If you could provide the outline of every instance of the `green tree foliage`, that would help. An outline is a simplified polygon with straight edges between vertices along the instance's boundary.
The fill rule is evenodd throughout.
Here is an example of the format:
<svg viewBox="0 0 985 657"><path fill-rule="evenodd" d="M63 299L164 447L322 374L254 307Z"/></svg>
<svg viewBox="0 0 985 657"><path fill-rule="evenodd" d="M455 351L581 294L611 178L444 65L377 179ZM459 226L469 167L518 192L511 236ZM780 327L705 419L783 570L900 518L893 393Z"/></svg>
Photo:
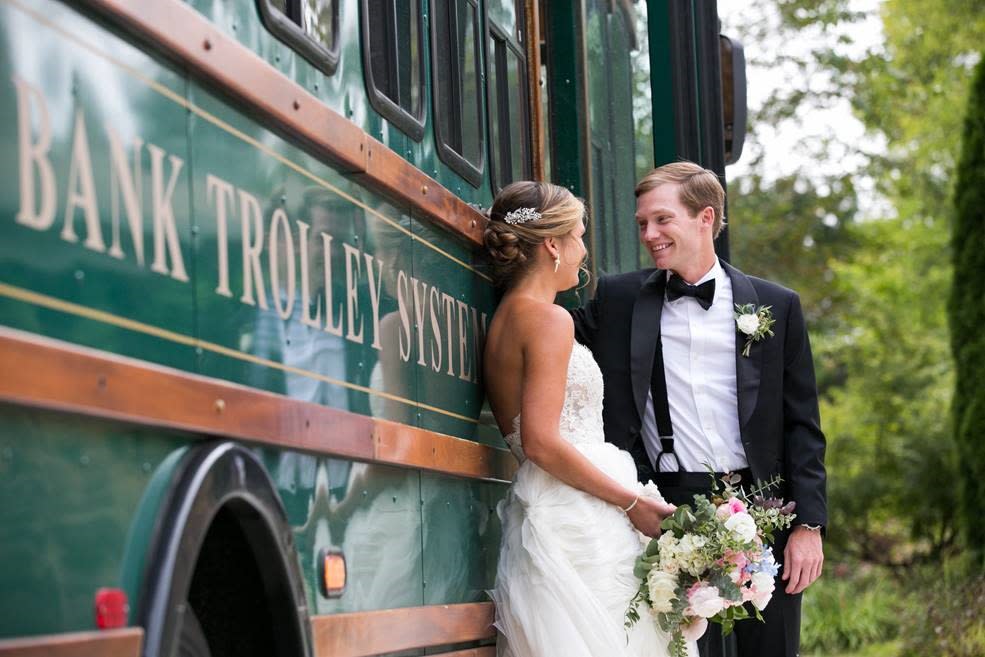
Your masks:
<svg viewBox="0 0 985 657"><path fill-rule="evenodd" d="M750 60L752 65L790 72L809 83L780 87L751 119L752 175L730 182L730 214L734 261L743 269L781 282L800 291L809 318L822 398L822 422L829 440L828 457L831 521L828 544L833 559L856 558L901 567L949 553L955 544L957 471L968 455L956 451L949 414L954 382L947 330L946 301L952 273L946 254L950 238L949 203L962 117L981 35L985 33L985 3L962 0L887 0L881 5L882 43L866 52L851 49L851 27L864 18L848 0L773 0L773 20L752 19L740 32L749 44L761 38L783 43L807 42L806 35L828 36L818 48L782 48ZM787 121L802 121L808 108L828 107L847 97L877 148L838 143L832 134L798 146L822 163L846 161L845 171L833 176L819 166L769 181L755 160L768 145L758 142L757 130ZM977 470L977 500L985 499L985 471ZM980 416L969 424L985 427L985 401ZM979 287L977 307L985 300Z"/></svg>
<svg viewBox="0 0 985 657"><path fill-rule="evenodd" d="M846 257L855 250L854 220L858 210L855 184L850 176L830 179L820 186L801 174L795 174L767 182L760 172L736 180L730 187L728 227L735 237L732 243L732 257L737 263L762 277L773 280L799 291L809 325L816 331L828 330L835 315L831 312L843 301L839 291L831 284L832 274L828 267L829 262Z"/></svg>
<svg viewBox="0 0 985 657"><path fill-rule="evenodd" d="M954 466L948 411L951 394L951 372L942 292L948 288L949 270L940 263L940 254L946 251L948 234L922 222L907 226L904 219L892 218L862 223L855 231L860 243L851 260L831 263L834 285L847 300L841 310L841 326L816 336L819 361L832 361L844 372L841 384L830 388L822 401L822 418L828 440L829 493L832 521L831 546L845 556L878 563L907 565L921 558L936 558L954 543L955 490L949 479Z"/></svg>
<svg viewBox="0 0 985 657"><path fill-rule="evenodd" d="M985 324L985 190L985 59L978 66L968 105L954 195L956 209L952 242L955 274L949 306L953 355L956 363L956 384L953 408L961 477L961 507L966 543L981 556L985 550L985 523L981 522L980 510L985 496L985 336L982 329Z"/></svg>

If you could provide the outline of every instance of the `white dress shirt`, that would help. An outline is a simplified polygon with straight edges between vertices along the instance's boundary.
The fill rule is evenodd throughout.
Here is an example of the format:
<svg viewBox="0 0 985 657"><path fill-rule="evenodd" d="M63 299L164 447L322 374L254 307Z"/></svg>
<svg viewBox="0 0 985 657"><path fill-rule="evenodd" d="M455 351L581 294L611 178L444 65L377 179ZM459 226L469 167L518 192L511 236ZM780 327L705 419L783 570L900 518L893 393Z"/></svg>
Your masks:
<svg viewBox="0 0 985 657"><path fill-rule="evenodd" d="M715 279L715 291L712 306L705 311L694 297L683 296L671 302L665 296L661 318L661 340L675 452L682 472L706 472L709 466L716 472L727 472L749 467L741 441L737 402L736 364L734 310L731 281L716 257L714 265L696 284ZM648 394L642 430L646 450L652 464L661 450L654 412L652 393ZM664 471L675 470L673 459L665 456L661 459Z"/></svg>

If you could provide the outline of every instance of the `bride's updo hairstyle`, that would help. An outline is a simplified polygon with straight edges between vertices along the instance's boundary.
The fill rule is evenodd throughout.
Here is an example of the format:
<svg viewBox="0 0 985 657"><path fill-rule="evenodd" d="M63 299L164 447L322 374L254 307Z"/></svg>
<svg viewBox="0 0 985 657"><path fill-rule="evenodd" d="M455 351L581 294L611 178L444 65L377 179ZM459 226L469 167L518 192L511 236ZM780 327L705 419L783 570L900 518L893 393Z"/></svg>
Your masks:
<svg viewBox="0 0 985 657"><path fill-rule="evenodd" d="M493 201L484 235L484 243L492 261L494 281L499 288L509 288L522 278L533 264L535 251L545 240L552 237L561 238L568 235L578 227L585 215L585 204L565 188L550 183L531 181L518 181L505 186ZM532 209L541 215L538 219L525 220L522 209ZM519 224L506 221L508 216L515 221L518 210L524 218Z"/></svg>

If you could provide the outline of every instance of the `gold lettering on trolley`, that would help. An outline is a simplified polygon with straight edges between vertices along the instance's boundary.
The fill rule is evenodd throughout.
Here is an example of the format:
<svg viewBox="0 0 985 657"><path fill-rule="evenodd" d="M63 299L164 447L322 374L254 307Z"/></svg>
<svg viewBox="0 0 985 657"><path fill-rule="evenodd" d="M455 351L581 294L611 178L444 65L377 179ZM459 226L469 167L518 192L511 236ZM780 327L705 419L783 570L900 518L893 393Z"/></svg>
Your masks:
<svg viewBox="0 0 985 657"><path fill-rule="evenodd" d="M339 304L337 313L338 319L337 324L333 319L336 315L336 307L333 301L333 276L331 243L334 237L329 234L323 232L320 233L322 240L324 268L324 291L326 298L326 312L325 331L336 336L343 336L342 324L343 320L342 316L341 303Z"/></svg>
<svg viewBox="0 0 985 657"><path fill-rule="evenodd" d="M291 317L295 300L295 291L296 279L294 245L286 212L281 208L276 208L271 217L271 226L268 243L270 279L274 304L280 318L286 320ZM281 242L284 247L284 260L281 264L279 252ZM287 276L283 286L280 278L282 270ZM284 304L281 306L281 292L283 292ZM281 232L285 233L286 239L281 238Z"/></svg>
<svg viewBox="0 0 985 657"><path fill-rule="evenodd" d="M438 316L441 306L441 293L436 287L432 287L428 299L430 306L430 315L432 332L431 355L431 361L432 369L436 372L441 372L442 358L441 331L440 322ZM435 360L435 352L437 355L437 360Z"/></svg>
<svg viewBox="0 0 985 657"><path fill-rule="evenodd" d="M364 254L367 270L371 307L373 319L373 332L374 338L371 346L377 350L382 350L382 346L380 340L380 296L382 280L382 263L369 254ZM374 261L378 268L374 272Z"/></svg>
<svg viewBox="0 0 985 657"><path fill-rule="evenodd" d="M241 232L243 293L239 300L249 305L258 305L263 309L267 309L266 295L260 262L260 257L263 245L263 222L259 203L256 198L244 190L238 188L241 210ZM254 284L257 290L257 300L254 300Z"/></svg>
<svg viewBox="0 0 985 657"><path fill-rule="evenodd" d="M144 266L144 255L142 197L142 178L141 155L144 141L136 136L132 138L133 164L129 164L122 139L108 123L105 127L109 139L111 164L110 173L112 228L112 239L109 255L121 260L125 258L120 239L120 219L119 196L122 198L137 264Z"/></svg>
<svg viewBox="0 0 985 657"><path fill-rule="evenodd" d="M165 150L149 143L148 148L151 158L153 205L154 260L151 266L152 271L166 275L169 273L166 261L165 245L172 264L170 274L172 278L184 282L189 282L184 266L172 204L172 199L183 161L175 155L168 154L168 160L171 165L171 173L166 185L163 184Z"/></svg>
<svg viewBox="0 0 985 657"><path fill-rule="evenodd" d="M321 315L321 299L317 296L315 306L315 316L311 317L311 299L309 273L309 241L308 234L311 227L303 221L297 220L299 231L299 244L301 291L302 314L301 320L304 325L320 329Z"/></svg>
<svg viewBox="0 0 985 657"><path fill-rule="evenodd" d="M16 76L12 76L17 95L20 208L16 218L17 223L41 231L47 230L53 225L56 209L55 177L52 165L48 158L52 138L49 113L42 92ZM38 136L35 142L32 132L32 106L37 109ZM39 177L40 199L35 198L35 171Z"/></svg>
<svg viewBox="0 0 985 657"><path fill-rule="evenodd" d="M415 325L418 335L418 355L417 364L424 367L428 367L424 357L425 347L425 328L424 319L428 297L428 288L427 284L412 277L411 282L414 300L415 318Z"/></svg>
<svg viewBox="0 0 985 657"><path fill-rule="evenodd" d="M360 251L351 245L344 243L343 247L345 255L346 291L347 328L346 339L359 344L363 344L363 321L359 313L358 281L361 270ZM358 333L355 329L357 318L359 323Z"/></svg>
<svg viewBox="0 0 985 657"><path fill-rule="evenodd" d="M455 295L407 272L394 264L405 260L384 250L371 253L321 227L332 224L331 209L319 208L323 216L292 217L283 197L277 205L211 172L204 172L204 217L196 221L202 246L211 248L210 239L215 239L214 294L324 332L358 345L369 344L376 352L397 351L386 362L405 363L476 385L481 379L481 353L488 316ZM190 282L184 261L185 253L173 202L183 196L179 181L196 189L181 158L134 134L123 134L119 124L102 122L104 149L92 150L97 138L90 133L81 105L63 119L69 124L56 131L44 96L38 88L14 75L20 200L15 223L29 230L52 233L54 238L124 262L183 283ZM67 153L52 152L55 134L68 134ZM100 206L109 210L105 227L100 214ZM230 257L230 249L238 250L242 258ZM68 172L60 186L58 171ZM210 277L208 270L198 270L199 277ZM59 229L53 228L59 213L62 220ZM146 234L152 235L153 245L145 243Z"/></svg>
<svg viewBox="0 0 985 657"><path fill-rule="evenodd" d="M228 241L227 199L230 207L234 204L234 189L233 185L210 173L206 177L206 196L207 200L214 196L216 212L218 276L219 280L215 292L220 295L231 298L233 296L229 286Z"/></svg>
<svg viewBox="0 0 985 657"><path fill-rule="evenodd" d="M403 270L398 270L397 277L397 293L398 309L400 321L400 329L398 341L400 358L404 362L408 362L411 355L411 324L410 315L407 305L408 301L407 296L407 290L409 286L409 281L414 279L409 279Z"/></svg>
<svg viewBox="0 0 985 657"><path fill-rule="evenodd" d="M83 113L81 109L76 109L75 117L64 221L61 238L72 243L79 241L74 229L74 220L76 207L82 209L85 220L87 235L83 246L97 252L105 252L105 245L102 236L93 177L90 152Z"/></svg>

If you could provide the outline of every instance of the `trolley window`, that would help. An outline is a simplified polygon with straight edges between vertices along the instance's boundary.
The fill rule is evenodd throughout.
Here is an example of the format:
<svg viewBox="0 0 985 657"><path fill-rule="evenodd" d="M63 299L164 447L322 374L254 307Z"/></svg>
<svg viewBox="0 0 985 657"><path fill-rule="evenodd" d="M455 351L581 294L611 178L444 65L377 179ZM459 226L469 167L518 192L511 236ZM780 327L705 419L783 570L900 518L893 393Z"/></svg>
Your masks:
<svg viewBox="0 0 985 657"><path fill-rule="evenodd" d="M434 106L434 118L439 157L454 170L476 187L482 182L484 136L482 123L479 12L477 0L431 0L432 79Z"/></svg>
<svg viewBox="0 0 985 657"><path fill-rule="evenodd" d="M490 170L493 186L496 191L513 181L530 178L532 174L528 97L528 79L526 59L523 49L517 41L525 35L521 27L517 29L518 39L512 38L491 20L487 20L489 32L487 62L487 90L490 143Z"/></svg>
<svg viewBox="0 0 985 657"><path fill-rule="evenodd" d="M363 0L361 4L363 62L369 101L377 112L415 140L422 139L424 123L424 104L422 100L423 69L421 15L419 4L416 0Z"/></svg>
<svg viewBox="0 0 985 657"><path fill-rule="evenodd" d="M332 74L336 69L339 57L338 47L338 22L339 7L337 0L258 0L261 19L269 31L327 74Z"/></svg>

